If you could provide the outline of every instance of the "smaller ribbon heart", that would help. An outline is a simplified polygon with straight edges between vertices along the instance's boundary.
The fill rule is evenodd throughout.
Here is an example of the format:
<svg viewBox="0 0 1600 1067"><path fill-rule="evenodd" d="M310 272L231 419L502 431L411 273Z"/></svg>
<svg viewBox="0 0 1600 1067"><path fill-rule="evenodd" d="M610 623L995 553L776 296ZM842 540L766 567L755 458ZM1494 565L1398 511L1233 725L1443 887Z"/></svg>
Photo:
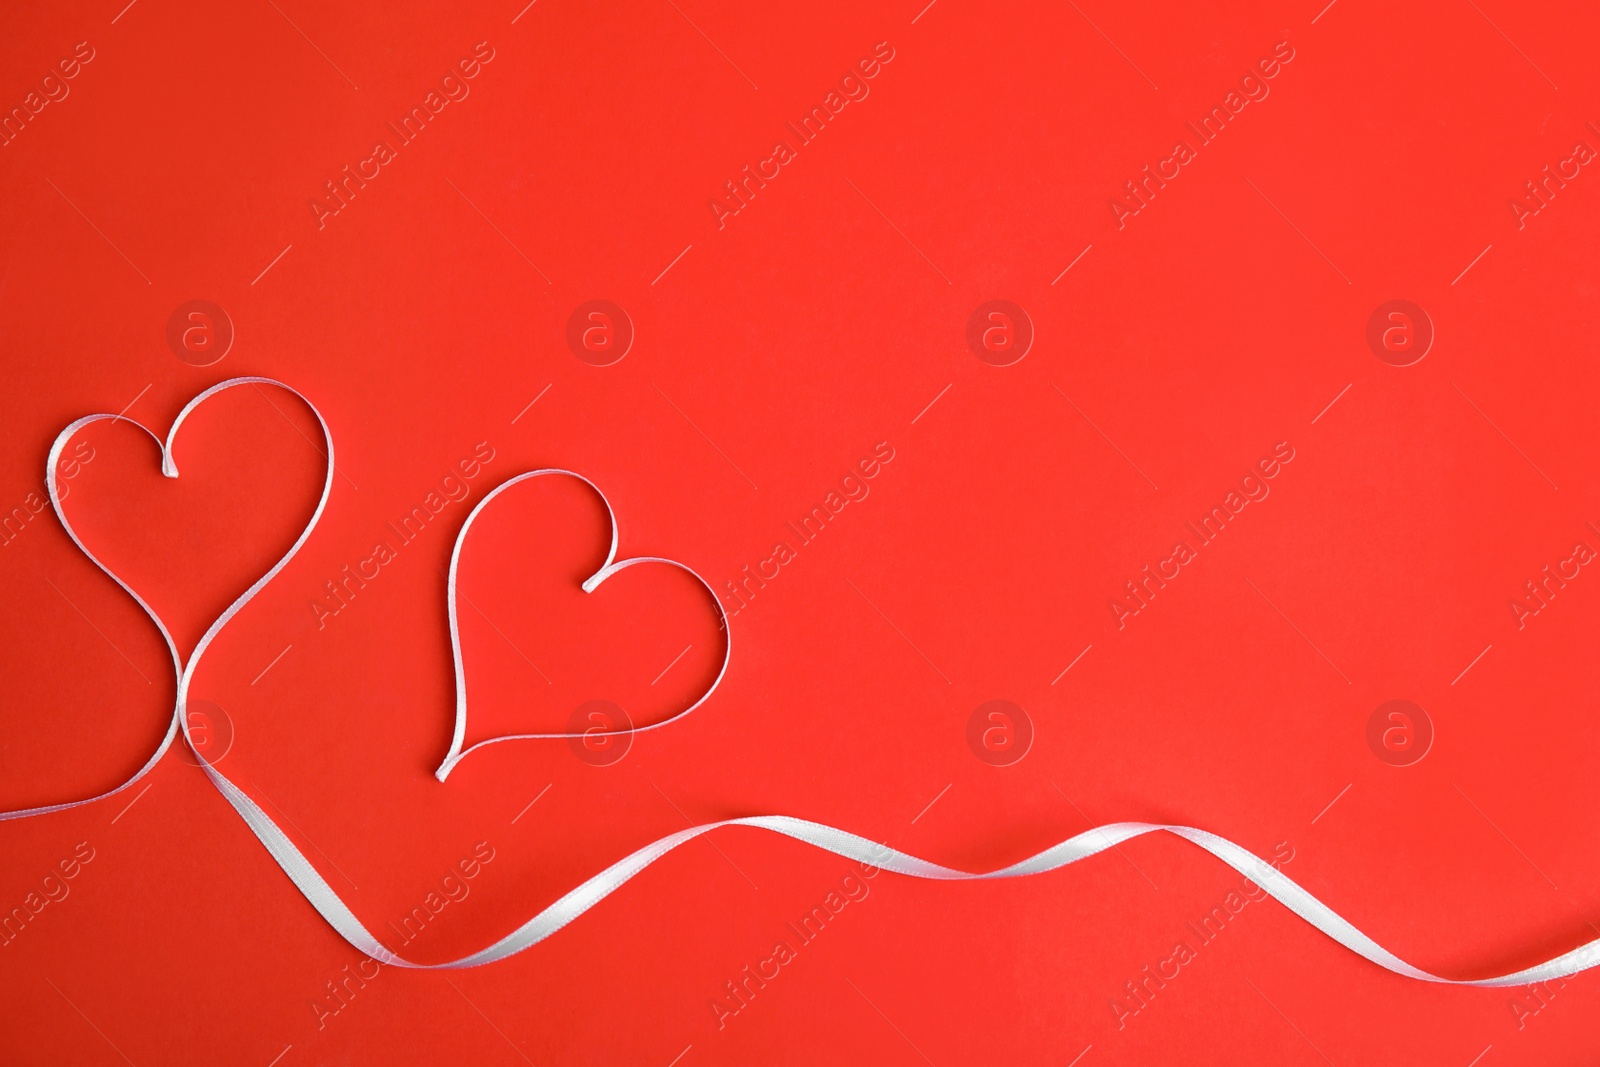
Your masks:
<svg viewBox="0 0 1600 1067"><path fill-rule="evenodd" d="M636 734L657 729L684 718L707 701L723 679L732 656L727 616L710 585L695 570L676 560L652 556L632 557L618 561L618 527L612 507L599 486L579 473L550 467L513 476L488 493L470 513L458 534L452 553L448 575L447 612L455 668L456 716L450 748L434 775L442 783L462 759L492 744L518 740L592 739ZM610 730L590 729L580 732L510 734L493 737L464 748L467 722L467 684L458 619L458 572L463 548L476 520L501 494L522 483L542 477L568 477L584 483L600 497L610 529L610 546L602 566L580 584L584 593L593 594L608 579L626 569L643 564L661 564L682 570L696 580L707 592L718 613L719 629L723 636L724 653L715 678L697 699L669 716L649 724Z"/></svg>

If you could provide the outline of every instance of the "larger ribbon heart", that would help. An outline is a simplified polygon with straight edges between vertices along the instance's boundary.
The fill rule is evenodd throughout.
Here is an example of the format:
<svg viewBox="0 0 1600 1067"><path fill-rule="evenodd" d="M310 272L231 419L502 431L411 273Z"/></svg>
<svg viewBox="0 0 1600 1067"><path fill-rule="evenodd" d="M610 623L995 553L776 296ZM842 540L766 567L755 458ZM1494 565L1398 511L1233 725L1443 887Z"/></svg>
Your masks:
<svg viewBox="0 0 1600 1067"><path fill-rule="evenodd" d="M172 656L177 688L173 716L157 749L130 779L110 790L89 798L0 813L0 821L70 809L114 796L141 780L163 758L181 728L187 737L186 707L188 686L201 657L223 627L281 571L306 542L323 513L331 491L334 469L332 438L327 425L314 405L294 388L270 378L249 376L231 379L208 388L189 401L173 421L164 440L142 424L123 415L101 413L82 417L69 424L56 438L47 457L46 483L49 500L64 530L86 557L129 594L156 626ZM327 467L316 507L289 550L238 597L207 628L185 662L166 623L142 595L91 551L68 519L62 505L58 476L61 457L68 443L82 428L101 421L126 422L148 434L160 449L162 475L173 480L180 476L173 454L173 444L186 419L205 401L227 390L244 385L269 385L284 389L304 402L316 417L326 444Z"/></svg>

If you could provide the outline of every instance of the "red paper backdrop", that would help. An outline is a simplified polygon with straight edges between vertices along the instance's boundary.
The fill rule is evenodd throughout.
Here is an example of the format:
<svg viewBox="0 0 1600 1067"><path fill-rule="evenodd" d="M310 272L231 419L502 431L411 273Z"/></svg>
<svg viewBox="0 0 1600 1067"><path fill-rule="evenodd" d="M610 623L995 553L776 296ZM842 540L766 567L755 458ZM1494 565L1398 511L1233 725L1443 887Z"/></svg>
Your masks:
<svg viewBox="0 0 1600 1067"><path fill-rule="evenodd" d="M127 778L162 736L174 685L155 629L38 508L49 442L74 417L119 409L160 433L195 392L240 373L281 378L313 400L331 425L339 465L326 515L303 551L216 642L196 680L228 773L280 822L369 927L397 943L413 908L438 907L403 951L436 962L481 948L626 851L692 823L749 813L794 813L970 869L1005 864L1100 821L1165 819L1212 829L1266 856L1405 960L1459 978L1520 968L1595 936L1600 897L1591 765L1600 581L1581 560L1598 547L1594 250L1600 229L1594 11L1579 3L1081 5L592 3L421 4L12 4L0 42L3 403L0 802L6 809L88 796ZM0 946L0 1059L9 1064L668 1063L1582 1063L1600 1051L1592 976L1531 990L1463 990L1401 980L1347 953L1273 903L1250 903L1210 942L1192 931L1240 878L1176 838L1147 837L1063 872L998 885L853 878L851 863L751 830L724 831L679 850L549 941L505 963L449 975L368 968L311 910L193 764L175 750L134 790L64 814L0 824L0 910L25 909ZM608 494L625 555L677 558L721 589L749 573L726 680L704 707L601 766L559 741L496 745L436 783L455 714L442 572L467 511L505 477L547 465L581 471ZM630 570L587 599L574 588L606 551L600 499L570 480L513 489L476 531L461 572L474 739L562 727L581 702L605 698L655 722L702 691L721 656L716 616L686 575ZM63 478L73 521L188 642L297 535L321 485L321 434L293 395L239 388L199 408L177 442L178 481L158 477L155 446L127 425L96 425ZM1367 344L1368 317L1391 299L1421 306L1435 337L1421 362L1395 367ZM1023 707L1034 736L1022 761L994 767L967 743L973 710L997 698ZM968 317L991 299L1025 308L1032 347L1010 366L968 347ZM1368 740L1369 718L1391 699L1423 708L1432 747L1410 766ZM568 345L568 317L594 299L625 308L632 344L597 355ZM789 927L843 886L860 896L804 946ZM1189 527L1234 493L1241 510L1204 546ZM764 987L744 979L783 939L796 953ZM803 544L791 527L838 492L824 532ZM429 520L409 541L390 531L418 506ZM828 121L810 142L791 128L818 107ZM1207 144L1195 127L1217 107L1227 123Z"/></svg>

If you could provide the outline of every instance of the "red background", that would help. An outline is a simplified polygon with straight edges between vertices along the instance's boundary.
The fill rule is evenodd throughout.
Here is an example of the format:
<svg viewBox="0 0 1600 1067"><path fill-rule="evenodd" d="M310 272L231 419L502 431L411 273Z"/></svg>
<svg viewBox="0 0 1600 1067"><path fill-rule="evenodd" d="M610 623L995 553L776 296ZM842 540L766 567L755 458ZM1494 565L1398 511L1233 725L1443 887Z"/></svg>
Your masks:
<svg viewBox="0 0 1600 1067"><path fill-rule="evenodd" d="M122 409L161 433L189 397L226 376L268 374L306 393L332 426L339 468L326 516L301 554L217 640L191 694L224 707L236 739L220 767L269 810L380 937L482 841L495 857L405 952L435 962L482 947L612 860L685 824L750 813L799 814L969 869L1008 863L1100 821L1169 820L1211 829L1263 855L1289 842L1288 873L1405 960L1459 978L1521 968L1593 936L1600 907L1591 719L1600 583L1586 568L1520 630L1508 602L1581 540L1600 548L1593 342L1600 181L1587 167L1521 228L1507 202L1581 140L1599 148L1594 12L1577 3L1111 5L584 3L433 4L13 4L0 43L0 105L11 109L81 40L95 56L0 154L3 506L28 508L54 435L76 416ZM506 962L449 976L385 969L332 1013L311 1006L359 955L318 918L196 768L174 751L133 791L72 812L0 825L0 909L17 907L81 841L96 857L0 951L0 1059L7 1063L924 1063L1580 1063L1600 1050L1592 976L1534 994L1426 986L1379 971L1271 903L1253 905L1122 1026L1110 1003L1239 880L1183 841L1148 837L1059 873L1001 884L934 884L885 874L722 1028L710 1003L847 874L847 862L756 831L727 830L681 849L550 940ZM895 451L871 486L732 620L733 664L711 702L599 768L556 741L500 744L435 782L454 718L442 571L466 511L505 476L546 465L583 471L618 513L622 554L671 556L721 585L758 561L880 441ZM714 674L716 621L688 582L639 570L586 599L571 588L605 552L598 500L569 483L506 498L462 567L473 739L561 727L582 699L612 698L652 722ZM177 443L178 482L158 478L154 448L127 426L98 426L65 504L88 538L190 641L296 534L321 482L314 421L292 395L242 388L201 407ZM44 512L0 547L0 804L8 809L93 795L133 773L165 729L174 689L158 635ZM1282 440L1296 456L1216 542L1120 631L1106 604ZM1108 202L1283 40L1295 55L1226 130L1120 230ZM721 230L708 203L883 41L894 53L856 101ZM312 600L484 441L494 453L470 488L320 630ZM309 204L483 40L495 56L421 135L321 227ZM567 349L566 317L591 298L624 306L638 335L622 362L595 368ZM1421 363L1397 369L1367 349L1367 316L1396 297L1426 308L1437 338ZM197 297L225 307L238 335L224 361L197 369L167 348L167 317ZM996 297L1026 308L1037 336L1022 362L994 368L966 348L967 316ZM997 697L1025 707L1037 737L1021 763L993 768L966 747L968 715ZM1391 698L1422 705L1437 735L1421 763L1390 767L1367 748L1367 717Z"/></svg>

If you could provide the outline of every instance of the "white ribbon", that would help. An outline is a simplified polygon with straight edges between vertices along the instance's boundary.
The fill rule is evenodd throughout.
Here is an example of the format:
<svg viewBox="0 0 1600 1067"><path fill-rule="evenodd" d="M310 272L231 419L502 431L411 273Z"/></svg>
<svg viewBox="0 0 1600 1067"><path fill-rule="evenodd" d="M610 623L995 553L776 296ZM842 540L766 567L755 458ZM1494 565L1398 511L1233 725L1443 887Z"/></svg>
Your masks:
<svg viewBox="0 0 1600 1067"><path fill-rule="evenodd" d="M659 557L637 557L615 562L618 545L618 529L615 516L603 491L585 476L570 471L546 468L514 476L491 491L472 510L458 534L452 553L448 577L447 601L448 621L455 668L456 720L450 749L434 776L442 783L461 759L489 745L506 741L603 737L646 732L679 720L701 706L721 683L731 658L731 642L726 613L711 586L694 570L677 561ZM580 733L546 733L505 735L479 742L463 751L467 717L466 679L457 618L457 575L461 551L471 527L483 510L504 491L524 481L552 475L572 477L590 486L599 496L605 508L611 531L610 549L600 569L581 584L585 593L592 593L609 577L632 566L643 563L658 563L678 568L689 574L705 588L717 610L724 639L724 656L714 681L699 698L686 708L665 719L643 726L606 731L586 730Z"/></svg>
<svg viewBox="0 0 1600 1067"><path fill-rule="evenodd" d="M183 408L164 442L151 433L162 449L162 474L177 478L171 444L184 420L201 402L226 389L245 384L273 385L288 390L312 408L327 442L327 471L316 509L291 548L210 625L185 664L164 622L141 596L90 552L68 521L61 507L56 470L64 446L80 428L100 420L134 421L118 415L92 415L73 422L57 438L49 454L46 481L53 508L74 543L135 600L156 625L171 652L178 680L173 720L156 752L131 779L110 791L88 799L0 813L0 821L67 810L115 795L142 779L167 752L179 728L208 778L253 832L307 900L348 944L381 963L413 969L460 969L496 962L538 943L568 924L669 852L702 835L729 826L752 827L779 834L857 862L912 877L948 881L987 880L1035 875L1059 869L1147 833L1166 832L1195 844L1251 880L1302 919L1354 953L1395 974L1441 984L1486 987L1517 986L1569 976L1600 964L1600 938L1533 967L1496 977L1462 981L1432 975L1393 955L1281 872L1239 845L1200 829L1171 824L1115 823L1088 830L1015 864L988 872L967 872L938 865L833 827L777 814L736 818L693 827L649 843L574 888L499 941L459 959L437 964L416 963L397 956L375 938L272 819L204 757L189 735L186 710L189 687L202 655L226 624L281 571L308 539L328 501L335 469L331 434L319 411L298 391L271 378L243 377L222 382L200 393ZM582 734L525 734L497 738L463 749L466 709L464 673L456 615L456 574L462 545L474 519L500 493L519 482L540 476L567 475L597 486L573 472L545 469L519 475L498 486L475 508L457 536L449 576L449 620L456 672L457 716L450 750L436 774L442 782L461 759L487 744L505 740L569 738ZM582 584L590 593L612 574L641 562L663 563L682 568L706 585L696 572L675 561L643 556L615 562L618 531L609 503L605 503L612 526L612 547L601 569ZM721 682L728 664L731 647L713 684L696 703L660 722L614 733L643 732L680 719L702 705ZM727 618L721 619L727 641Z"/></svg>

